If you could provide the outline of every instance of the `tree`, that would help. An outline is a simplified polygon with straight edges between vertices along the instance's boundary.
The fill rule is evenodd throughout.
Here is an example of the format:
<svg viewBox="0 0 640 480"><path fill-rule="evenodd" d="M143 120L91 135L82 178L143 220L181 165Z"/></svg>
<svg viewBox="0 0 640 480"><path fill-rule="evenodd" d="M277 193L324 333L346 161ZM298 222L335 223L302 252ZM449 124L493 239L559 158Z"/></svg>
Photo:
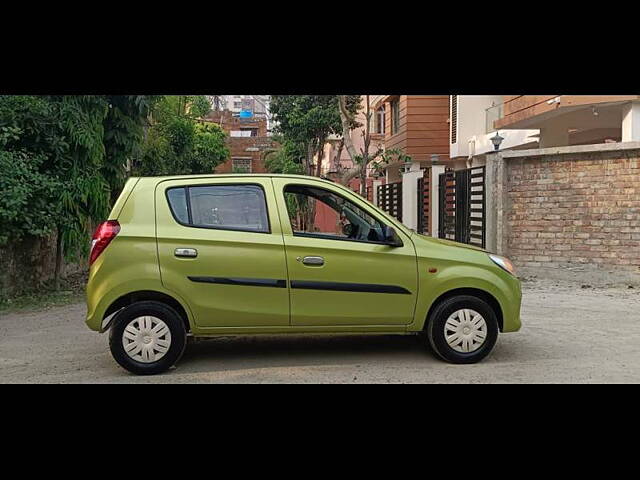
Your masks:
<svg viewBox="0 0 640 480"><path fill-rule="evenodd" d="M209 114L212 109L212 105L210 101L207 96L201 95L196 96L192 96L191 98L190 113L198 118L202 118Z"/></svg>
<svg viewBox="0 0 640 480"><path fill-rule="evenodd" d="M365 96L363 139L363 147L357 153L351 137L352 126L355 120L355 115L347 108L348 96L342 95L338 97L338 102L340 113L344 145L355 166L354 168L344 174L340 181L345 184L355 177L360 177L360 194L366 197L366 186L367 168L370 162L383 154L384 149L378 148L373 154L370 152L371 140L370 126L373 113L371 110L370 95Z"/></svg>
<svg viewBox="0 0 640 480"><path fill-rule="evenodd" d="M70 95L66 96L0 96L0 129L3 133L2 138L3 162L14 162L17 168L12 172L4 169L0 174L0 182L11 193L3 198L0 208L3 221L14 225L5 241L15 241L25 235L44 237L57 231L56 271L54 276L58 285L63 257L75 258L88 251L88 237L94 225L107 216L113 199L124 181L126 159L134 154L141 141L145 118L154 99L149 96L120 96ZM28 213L16 223L17 217L11 212L22 205L25 214L30 208L33 215L40 215L39 219L33 221ZM34 187L26 193L18 184L27 182Z"/></svg>
<svg viewBox="0 0 640 480"><path fill-rule="evenodd" d="M133 174L142 176L190 174L197 173L210 173L228 158L229 151L226 145L226 135L219 125L199 122L197 118L204 110L196 111L193 106L187 108L191 99L184 96L166 96L156 103L151 114L151 121L146 138L133 165Z"/></svg>
<svg viewBox="0 0 640 480"><path fill-rule="evenodd" d="M382 172L387 165L396 161L406 162L411 161L411 157L398 149L386 149L378 147L374 152L370 152L371 142L371 136L370 127L373 114L369 95L365 95L364 118L364 128L362 132L363 140L363 146L358 153L351 137L352 126L355 121L355 114L348 107L348 97L343 95L338 97L338 103L340 112L344 145L355 166L355 167L345 172L341 178L341 183L346 184L354 178L360 177L360 194L366 197L366 184L367 170L370 164L375 171Z"/></svg>
<svg viewBox="0 0 640 480"><path fill-rule="evenodd" d="M270 109L275 125L275 132L283 137L287 142L296 145L298 149L304 152L301 162L304 174L321 176L321 161L326 141L330 134L341 135L343 131L340 113L337 101L337 96L323 95L276 95L271 97ZM350 124L353 129L358 125L355 119L355 114L359 108L360 96L346 96L345 107L350 114ZM318 156L318 163L312 168L314 154Z"/></svg>
<svg viewBox="0 0 640 480"><path fill-rule="evenodd" d="M288 174L303 174L303 166L300 159L304 156L304 152L295 144L282 139L277 139L281 147L276 150L270 152L265 155L265 167L269 173Z"/></svg>
<svg viewBox="0 0 640 480"><path fill-rule="evenodd" d="M111 193L111 203L115 202L124 185L130 162L139 155L144 140L145 130L148 125L148 118L155 105L160 101L161 96L136 95L134 96L108 96L107 100L109 107L107 115L104 121L104 129L105 161L101 172L109 185Z"/></svg>

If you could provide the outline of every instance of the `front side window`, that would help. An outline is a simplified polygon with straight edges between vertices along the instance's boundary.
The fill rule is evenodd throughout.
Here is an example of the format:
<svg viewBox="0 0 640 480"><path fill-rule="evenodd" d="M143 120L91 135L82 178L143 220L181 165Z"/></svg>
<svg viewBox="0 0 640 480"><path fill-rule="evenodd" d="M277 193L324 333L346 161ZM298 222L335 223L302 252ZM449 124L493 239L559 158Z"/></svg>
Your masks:
<svg viewBox="0 0 640 480"><path fill-rule="evenodd" d="M384 242L383 225L355 204L341 196L320 188L301 185L288 185L284 191L284 195L291 224L294 235L333 239L372 242Z"/></svg>
<svg viewBox="0 0 640 480"><path fill-rule="evenodd" d="M266 233L270 231L268 221L266 201L263 189L257 185L213 185L209 186L193 186L167 189L167 198L175 219L181 224L194 227L244 231Z"/></svg>

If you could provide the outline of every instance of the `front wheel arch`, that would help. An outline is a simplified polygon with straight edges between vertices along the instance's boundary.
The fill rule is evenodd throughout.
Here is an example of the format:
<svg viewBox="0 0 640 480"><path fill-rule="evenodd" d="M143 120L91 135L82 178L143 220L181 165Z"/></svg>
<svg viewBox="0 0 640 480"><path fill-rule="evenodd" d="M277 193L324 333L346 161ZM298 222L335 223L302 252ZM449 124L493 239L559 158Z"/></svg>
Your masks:
<svg viewBox="0 0 640 480"><path fill-rule="evenodd" d="M449 298L460 295L474 296L486 302L491 307L495 314L498 322L499 331L503 332L503 313L499 303L493 295L483 290L474 288L460 288L456 289L450 290L441 295L432 302L428 312L424 323L423 330L426 330L433 311L438 305Z"/></svg>

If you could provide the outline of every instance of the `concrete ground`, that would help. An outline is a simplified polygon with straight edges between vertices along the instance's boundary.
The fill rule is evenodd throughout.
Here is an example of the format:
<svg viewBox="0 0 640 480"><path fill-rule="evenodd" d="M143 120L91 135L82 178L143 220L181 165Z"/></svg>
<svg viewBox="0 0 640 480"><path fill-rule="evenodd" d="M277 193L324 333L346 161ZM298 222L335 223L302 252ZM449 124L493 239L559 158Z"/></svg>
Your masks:
<svg viewBox="0 0 640 480"><path fill-rule="evenodd" d="M37 312L0 314L0 383L185 383L189 382L272 383L588 383L640 382L640 286L575 283L536 276L524 279L522 312L523 328L520 332L501 335L492 354L480 364L464 366L449 365L438 360L426 350L418 337L388 336L261 336L212 339L189 345L177 367L165 374L153 377L137 377L120 368L110 356L107 337L88 330L84 324L85 305L77 304Z"/></svg>

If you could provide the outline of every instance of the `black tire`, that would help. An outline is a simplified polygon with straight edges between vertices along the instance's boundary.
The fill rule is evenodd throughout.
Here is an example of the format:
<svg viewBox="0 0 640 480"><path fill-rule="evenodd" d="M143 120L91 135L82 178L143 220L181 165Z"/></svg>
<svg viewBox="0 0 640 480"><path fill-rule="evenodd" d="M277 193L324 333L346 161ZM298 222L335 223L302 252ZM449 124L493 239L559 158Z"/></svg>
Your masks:
<svg viewBox="0 0 640 480"><path fill-rule="evenodd" d="M497 340L499 330L495 312L486 302L479 298L468 295L458 295L444 300L435 307L428 320L426 331L429 344L439 357L450 363L457 364L470 364L479 362L491 352ZM472 309L483 317L487 326L487 334L484 342L477 350L467 353L458 352L448 344L446 338L446 329L445 325L449 316L461 309Z"/></svg>
<svg viewBox="0 0 640 480"><path fill-rule="evenodd" d="M184 324L180 316L170 307L165 304L154 301L141 301L132 304L119 312L114 318L109 337L109 344L112 355L118 364L130 372L139 375L152 375L164 372L173 366L183 355L186 345L186 332ZM131 321L142 316L151 316L156 317L163 321L169 329L171 336L171 341L168 351L157 361L150 363L146 363L135 360L126 353L123 343L123 337L125 329Z"/></svg>

